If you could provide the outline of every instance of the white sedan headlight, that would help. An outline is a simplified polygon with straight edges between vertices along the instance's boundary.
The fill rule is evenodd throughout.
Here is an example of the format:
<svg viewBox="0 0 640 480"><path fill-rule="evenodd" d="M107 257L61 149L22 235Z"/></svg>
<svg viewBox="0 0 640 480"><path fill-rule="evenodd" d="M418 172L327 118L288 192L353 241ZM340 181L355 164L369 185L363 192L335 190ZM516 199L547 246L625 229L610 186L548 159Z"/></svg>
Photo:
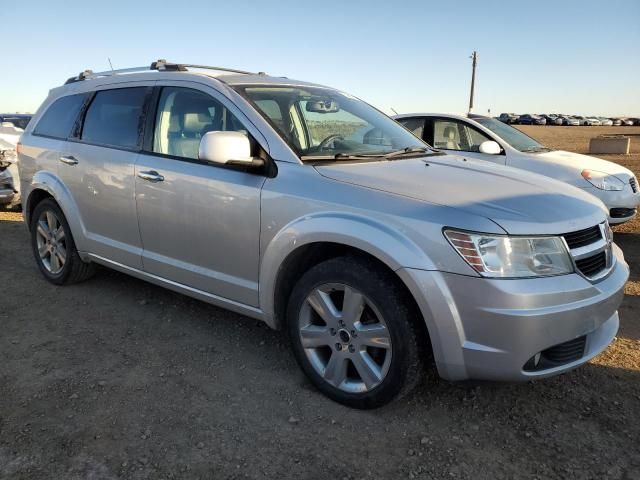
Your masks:
<svg viewBox="0 0 640 480"><path fill-rule="evenodd" d="M581 173L582 177L598 189L612 191L622 191L626 183L614 176L603 172L585 169Z"/></svg>
<svg viewBox="0 0 640 480"><path fill-rule="evenodd" d="M450 230L445 230L444 234L450 243L470 266L483 276L497 278L515 278L548 276L572 273L574 269L570 256L561 237L527 237L485 234Z"/></svg>

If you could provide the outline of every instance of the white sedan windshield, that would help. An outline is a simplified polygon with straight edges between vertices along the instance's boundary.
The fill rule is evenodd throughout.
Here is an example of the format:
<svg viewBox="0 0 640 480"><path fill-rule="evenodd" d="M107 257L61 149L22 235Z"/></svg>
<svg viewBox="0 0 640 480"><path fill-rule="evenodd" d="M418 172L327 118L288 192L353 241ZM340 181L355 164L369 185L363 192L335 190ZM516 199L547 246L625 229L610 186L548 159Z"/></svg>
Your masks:
<svg viewBox="0 0 640 480"><path fill-rule="evenodd" d="M532 138L523 133L519 130L493 118L474 118L474 120L493 132L504 141L514 148L522 152L541 152L550 150Z"/></svg>

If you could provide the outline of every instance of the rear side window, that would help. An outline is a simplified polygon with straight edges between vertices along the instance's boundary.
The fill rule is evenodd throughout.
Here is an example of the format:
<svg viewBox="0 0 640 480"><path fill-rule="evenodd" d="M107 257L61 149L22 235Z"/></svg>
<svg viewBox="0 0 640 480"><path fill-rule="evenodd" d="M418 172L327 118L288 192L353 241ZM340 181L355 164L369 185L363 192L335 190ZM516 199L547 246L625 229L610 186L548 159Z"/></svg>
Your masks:
<svg viewBox="0 0 640 480"><path fill-rule="evenodd" d="M97 92L86 113L82 131L81 140L88 143L126 148L136 148L139 143L139 131L140 119L147 91L147 87L135 87L101 91Z"/></svg>
<svg viewBox="0 0 640 480"><path fill-rule="evenodd" d="M73 126L85 100L87 94L78 94L59 98L48 108L34 129L34 134L52 137L62 139L66 139L70 134Z"/></svg>

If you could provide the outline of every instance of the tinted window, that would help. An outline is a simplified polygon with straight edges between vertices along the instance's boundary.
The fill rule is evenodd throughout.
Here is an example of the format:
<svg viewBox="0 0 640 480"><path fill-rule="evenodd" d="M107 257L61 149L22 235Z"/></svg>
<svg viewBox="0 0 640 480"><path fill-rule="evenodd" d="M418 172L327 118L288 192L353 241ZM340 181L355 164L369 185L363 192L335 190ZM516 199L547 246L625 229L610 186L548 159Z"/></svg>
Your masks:
<svg viewBox="0 0 640 480"><path fill-rule="evenodd" d="M198 158L199 147L202 136L211 131L238 131L248 133L244 127L231 112L224 107L219 101L204 93L193 89L174 87L164 87L161 94L156 117L153 152L194 159Z"/></svg>
<svg viewBox="0 0 640 480"><path fill-rule="evenodd" d="M34 129L34 134L44 135L64 139L68 137L75 122L86 96L85 94L79 94L62 97L55 101L46 111Z"/></svg>
<svg viewBox="0 0 640 480"><path fill-rule="evenodd" d="M86 113L81 139L89 143L129 148L134 148L138 145L140 117L147 89L146 87L137 87L100 91L96 94Z"/></svg>

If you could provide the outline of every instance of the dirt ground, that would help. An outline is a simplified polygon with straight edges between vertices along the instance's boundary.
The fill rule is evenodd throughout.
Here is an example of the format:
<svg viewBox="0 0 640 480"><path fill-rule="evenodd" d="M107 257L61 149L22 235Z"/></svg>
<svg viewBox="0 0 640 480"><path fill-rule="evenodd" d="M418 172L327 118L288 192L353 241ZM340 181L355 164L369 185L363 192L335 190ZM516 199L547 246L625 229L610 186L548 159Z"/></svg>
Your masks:
<svg viewBox="0 0 640 480"><path fill-rule="evenodd" d="M0 213L0 269L2 281L0 308L0 479L214 478L219 479L323 478L528 479L585 478L640 479L640 220L616 229L615 239L623 248L633 271L621 311L621 328L618 338L606 352L578 370L555 378L524 384L452 384L438 380L423 385L415 394L376 411L355 411L332 402L313 389L296 366L283 335L251 320L105 269L87 283L61 288L48 284L38 272L30 251L28 234L17 213ZM640 128L554 127L522 127L527 132L548 145L585 153L589 137L602 131L633 133L633 155L607 157L640 172Z"/></svg>

